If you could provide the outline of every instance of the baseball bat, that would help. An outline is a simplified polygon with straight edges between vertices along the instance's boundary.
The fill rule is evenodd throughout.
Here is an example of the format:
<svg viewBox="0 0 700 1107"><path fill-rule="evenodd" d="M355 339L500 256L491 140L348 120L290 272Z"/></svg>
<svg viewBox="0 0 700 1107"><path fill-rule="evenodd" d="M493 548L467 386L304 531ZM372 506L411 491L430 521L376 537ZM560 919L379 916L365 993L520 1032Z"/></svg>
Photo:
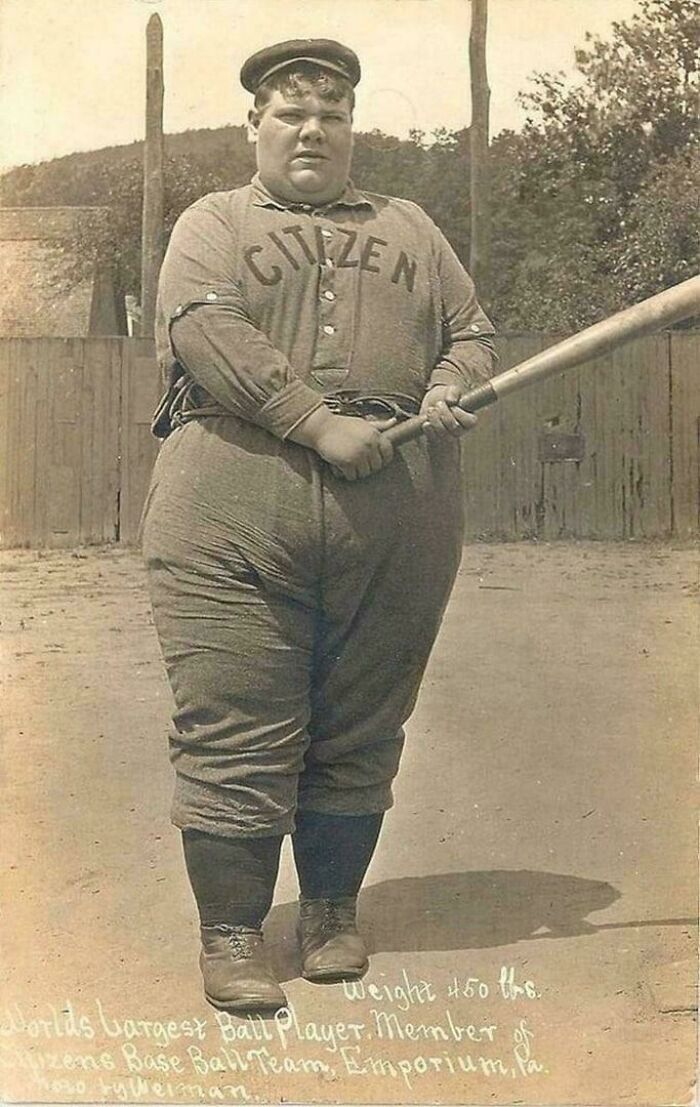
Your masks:
<svg viewBox="0 0 700 1107"><path fill-rule="evenodd" d="M459 407L466 411L473 413L496 402L501 397L597 357L630 341L700 313L700 274L642 301L563 340L510 369L471 389L460 398ZM421 435L426 419L420 414L384 431L394 445L400 445Z"/></svg>

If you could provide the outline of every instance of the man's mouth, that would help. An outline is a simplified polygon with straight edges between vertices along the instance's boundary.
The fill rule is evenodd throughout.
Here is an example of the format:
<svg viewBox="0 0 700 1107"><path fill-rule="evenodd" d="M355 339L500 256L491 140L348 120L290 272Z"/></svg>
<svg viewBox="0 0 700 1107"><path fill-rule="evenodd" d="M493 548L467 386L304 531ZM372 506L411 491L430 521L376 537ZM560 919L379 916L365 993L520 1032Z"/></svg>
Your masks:
<svg viewBox="0 0 700 1107"><path fill-rule="evenodd" d="M325 155L316 151L301 151L294 156L294 160L303 160L318 161L327 160Z"/></svg>

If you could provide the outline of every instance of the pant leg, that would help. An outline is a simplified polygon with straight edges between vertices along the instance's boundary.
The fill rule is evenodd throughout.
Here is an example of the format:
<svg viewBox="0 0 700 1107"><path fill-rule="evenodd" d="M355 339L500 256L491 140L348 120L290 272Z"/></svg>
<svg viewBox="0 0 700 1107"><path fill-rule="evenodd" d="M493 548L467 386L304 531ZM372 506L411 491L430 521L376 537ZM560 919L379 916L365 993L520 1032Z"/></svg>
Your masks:
<svg viewBox="0 0 700 1107"><path fill-rule="evenodd" d="M273 439L256 428L234 428L227 420L225 432L191 423L167 440L159 457L143 525L143 545L154 618L175 701L170 751L176 779L172 816L177 827L225 836L264 836L285 834L293 829L298 777L308 743L309 691L315 615L312 560L304 544L311 542L308 472L290 470Z"/></svg>
<svg viewBox="0 0 700 1107"><path fill-rule="evenodd" d="M421 682L459 566L463 540L463 507L458 442L418 442L405 447L390 467L367 480L350 484L326 475L324 489L326 552L323 574L323 605L321 629L317 638L312 681L312 715L309 725L310 743L299 785L299 808L334 814L368 814L386 810L392 803L391 783L398 770L404 739L403 725L413 710Z"/></svg>

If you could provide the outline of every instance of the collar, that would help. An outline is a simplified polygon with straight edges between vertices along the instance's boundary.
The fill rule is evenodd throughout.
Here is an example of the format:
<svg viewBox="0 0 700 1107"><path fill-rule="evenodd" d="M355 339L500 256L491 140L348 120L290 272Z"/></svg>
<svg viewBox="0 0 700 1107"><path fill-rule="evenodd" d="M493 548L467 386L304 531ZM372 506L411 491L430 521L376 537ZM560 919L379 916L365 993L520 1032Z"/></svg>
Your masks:
<svg viewBox="0 0 700 1107"><path fill-rule="evenodd" d="M330 203L318 205L283 200L272 195L262 182L257 172L251 182L253 198L252 202L254 206L273 208L283 211L329 211L335 208L357 208L364 207L374 210L374 205L368 195L355 188L354 184L349 180L342 194Z"/></svg>

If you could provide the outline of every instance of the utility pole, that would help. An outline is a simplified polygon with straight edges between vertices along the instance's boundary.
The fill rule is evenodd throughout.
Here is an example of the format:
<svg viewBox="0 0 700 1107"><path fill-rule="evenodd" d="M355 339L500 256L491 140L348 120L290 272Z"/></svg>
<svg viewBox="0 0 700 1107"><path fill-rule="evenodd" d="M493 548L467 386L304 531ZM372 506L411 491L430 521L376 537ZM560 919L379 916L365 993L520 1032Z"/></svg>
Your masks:
<svg viewBox="0 0 700 1107"><path fill-rule="evenodd" d="M471 224L470 271L482 304L488 304L490 293L491 263L491 224L489 168L489 108L490 92L488 81L486 58L486 48L488 0L471 0L471 25L469 47L472 112L470 130L470 178Z"/></svg>
<svg viewBox="0 0 700 1107"><path fill-rule="evenodd" d="M163 29L159 15L154 13L148 21L146 32L147 60L146 69L146 108L144 154L141 267L141 336L152 337L154 330L157 283L163 254Z"/></svg>

